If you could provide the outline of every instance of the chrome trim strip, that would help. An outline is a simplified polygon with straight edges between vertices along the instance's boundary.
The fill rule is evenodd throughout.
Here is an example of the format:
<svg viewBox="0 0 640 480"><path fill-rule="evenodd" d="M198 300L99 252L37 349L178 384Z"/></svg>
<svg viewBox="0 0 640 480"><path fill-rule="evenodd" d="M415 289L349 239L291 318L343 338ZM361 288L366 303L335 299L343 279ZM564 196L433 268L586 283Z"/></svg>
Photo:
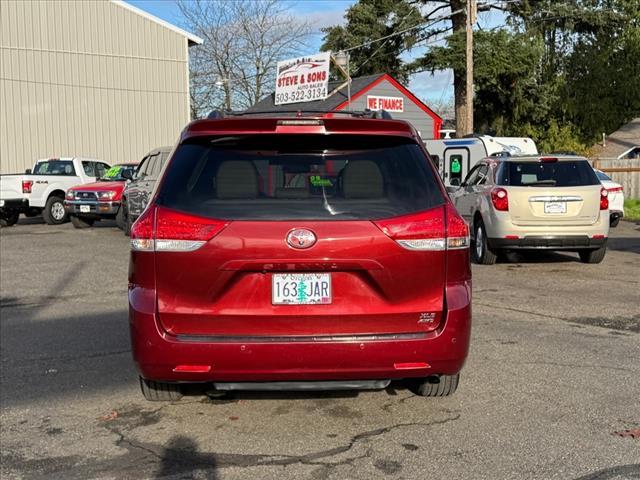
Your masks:
<svg viewBox="0 0 640 480"><path fill-rule="evenodd" d="M354 335L310 336L229 336L207 335L177 335L174 337L177 341L184 342L209 343L313 343L336 342L355 342L378 341L419 340L427 338L435 332L420 332L418 333L384 334L376 335Z"/></svg>
<svg viewBox="0 0 640 480"><path fill-rule="evenodd" d="M577 195L553 196L548 195L546 196L535 196L529 197L529 202L574 202L583 201L582 197Z"/></svg>

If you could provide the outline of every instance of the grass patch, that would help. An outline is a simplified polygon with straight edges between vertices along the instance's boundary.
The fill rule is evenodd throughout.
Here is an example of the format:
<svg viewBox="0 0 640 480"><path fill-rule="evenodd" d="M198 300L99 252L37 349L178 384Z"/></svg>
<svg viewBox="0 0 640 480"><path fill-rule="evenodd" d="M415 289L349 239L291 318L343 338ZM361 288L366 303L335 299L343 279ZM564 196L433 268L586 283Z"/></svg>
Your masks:
<svg viewBox="0 0 640 480"><path fill-rule="evenodd" d="M640 221L640 199L625 199L624 204L624 218L628 220L636 221Z"/></svg>

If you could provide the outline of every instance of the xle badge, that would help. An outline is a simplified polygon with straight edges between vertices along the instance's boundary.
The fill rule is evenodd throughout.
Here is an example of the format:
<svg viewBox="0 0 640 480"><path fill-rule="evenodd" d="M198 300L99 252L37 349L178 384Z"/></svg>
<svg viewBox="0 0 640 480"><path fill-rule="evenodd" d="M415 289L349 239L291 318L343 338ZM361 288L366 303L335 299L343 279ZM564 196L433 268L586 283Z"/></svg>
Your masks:
<svg viewBox="0 0 640 480"><path fill-rule="evenodd" d="M429 312L422 312L424 313L420 313L420 317L419 318L418 323L432 323L435 319L435 313Z"/></svg>

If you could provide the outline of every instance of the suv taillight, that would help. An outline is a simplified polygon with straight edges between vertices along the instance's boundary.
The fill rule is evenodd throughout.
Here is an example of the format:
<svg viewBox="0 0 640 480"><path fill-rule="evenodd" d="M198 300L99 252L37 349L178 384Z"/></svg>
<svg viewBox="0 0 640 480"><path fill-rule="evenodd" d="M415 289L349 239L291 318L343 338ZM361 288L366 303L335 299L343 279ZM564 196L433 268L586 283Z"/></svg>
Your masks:
<svg viewBox="0 0 640 480"><path fill-rule="evenodd" d="M145 211L141 217L133 225L131 231L131 249L135 251L183 252L196 250L223 230L229 222L187 214L161 207L151 207Z"/></svg>
<svg viewBox="0 0 640 480"><path fill-rule="evenodd" d="M600 191L600 210L607 210L609 207L608 195L608 191L606 188L602 187Z"/></svg>
<svg viewBox="0 0 640 480"><path fill-rule="evenodd" d="M22 192L25 193L31 193L32 191L32 189L33 181L29 180L23 180L22 183Z"/></svg>
<svg viewBox="0 0 640 480"><path fill-rule="evenodd" d="M445 212L441 206L424 212L375 221L375 225L384 233L403 247L409 250L428 251L441 251L449 249L463 249L469 247L469 231L467 225L458 215L452 207L446 205L448 222L445 226Z"/></svg>
<svg viewBox="0 0 640 480"><path fill-rule="evenodd" d="M494 208L499 211L508 211L509 206L508 203L508 195L506 189L497 187L491 191L491 198Z"/></svg>

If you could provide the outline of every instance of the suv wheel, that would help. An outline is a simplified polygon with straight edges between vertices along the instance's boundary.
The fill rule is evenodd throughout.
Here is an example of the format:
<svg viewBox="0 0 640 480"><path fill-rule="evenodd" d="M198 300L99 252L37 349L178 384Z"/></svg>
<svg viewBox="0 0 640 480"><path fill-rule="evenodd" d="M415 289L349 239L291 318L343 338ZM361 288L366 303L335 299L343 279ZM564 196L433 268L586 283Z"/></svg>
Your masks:
<svg viewBox="0 0 640 480"><path fill-rule="evenodd" d="M415 393L418 395L428 397L440 397L452 395L456 390L459 382L459 374L454 375L449 375L431 376L426 378L419 382L415 389Z"/></svg>
<svg viewBox="0 0 640 480"><path fill-rule="evenodd" d="M596 264L600 263L604 259L606 252L606 247L602 247L595 250L584 250L579 252L580 259L582 263Z"/></svg>
<svg viewBox="0 0 640 480"><path fill-rule="evenodd" d="M610 228L616 228L618 225L620 221L620 215L616 214L610 216Z"/></svg>
<svg viewBox="0 0 640 480"><path fill-rule="evenodd" d="M141 390L146 400L151 401L178 401L182 396L178 385L169 383L157 382L139 377Z"/></svg>
<svg viewBox="0 0 640 480"><path fill-rule="evenodd" d="M475 263L486 265L491 265L496 263L497 255L488 248L486 232L482 219L480 219L475 222L474 237L473 259Z"/></svg>
<svg viewBox="0 0 640 480"><path fill-rule="evenodd" d="M132 223L127 204L126 199L123 199L121 206L122 213L123 219L123 231L126 236L130 235Z"/></svg>
<svg viewBox="0 0 640 480"><path fill-rule="evenodd" d="M56 225L64 223L68 220L68 216L64 206L63 198L56 196L52 196L48 198L43 211L43 218L47 224L52 225Z"/></svg>
<svg viewBox="0 0 640 480"><path fill-rule="evenodd" d="M122 230L126 229L125 228L125 220L126 220L124 216L124 205L123 202L117 212L115 220L116 220L117 227Z"/></svg>
<svg viewBox="0 0 640 480"><path fill-rule="evenodd" d="M83 218L75 216L72 215L70 218L72 223L74 227L79 229L83 228L87 228L91 227L94 223L96 219L90 218Z"/></svg>

